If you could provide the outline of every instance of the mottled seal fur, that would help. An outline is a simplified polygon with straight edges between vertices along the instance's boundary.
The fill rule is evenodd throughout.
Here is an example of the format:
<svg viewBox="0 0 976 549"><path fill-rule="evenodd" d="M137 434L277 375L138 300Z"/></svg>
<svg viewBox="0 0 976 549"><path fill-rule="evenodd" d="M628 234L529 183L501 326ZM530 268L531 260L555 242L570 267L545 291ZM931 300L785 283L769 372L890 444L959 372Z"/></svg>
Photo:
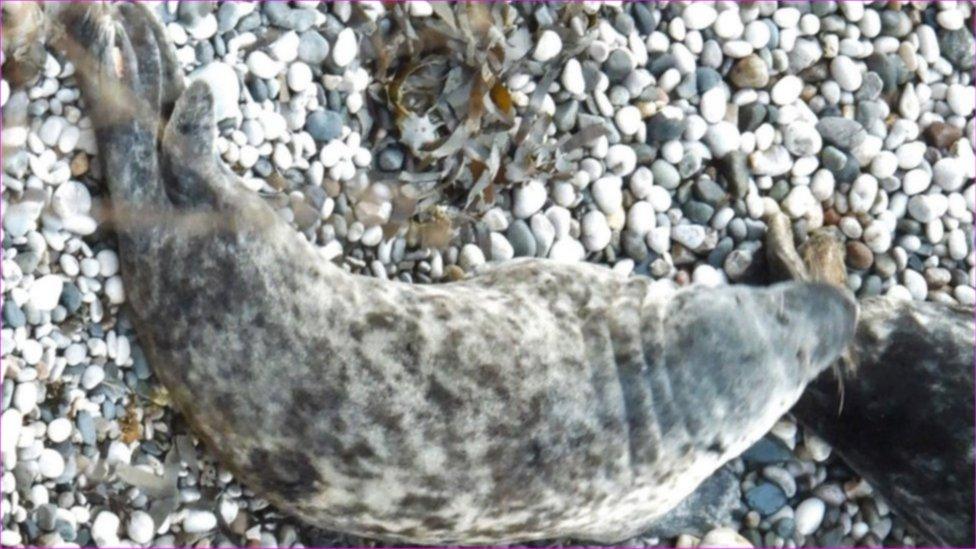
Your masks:
<svg viewBox="0 0 976 549"><path fill-rule="evenodd" d="M154 17L142 6L121 5L118 26L104 11L70 10L67 28L74 38L82 90L96 128L102 162L116 211L124 281L137 333L158 376L203 439L242 480L284 510L322 528L412 543L498 543L565 536L613 542L636 534L683 499L715 469L759 439L797 399L806 384L835 359L851 339L857 308L843 293L827 285L789 283L763 289L741 287L671 291L645 277L622 277L603 267L528 260L511 262L460 282L431 286L411 285L351 275L324 259L255 195L245 190L214 153L215 124L210 90L200 82L183 89L173 53Z"/></svg>

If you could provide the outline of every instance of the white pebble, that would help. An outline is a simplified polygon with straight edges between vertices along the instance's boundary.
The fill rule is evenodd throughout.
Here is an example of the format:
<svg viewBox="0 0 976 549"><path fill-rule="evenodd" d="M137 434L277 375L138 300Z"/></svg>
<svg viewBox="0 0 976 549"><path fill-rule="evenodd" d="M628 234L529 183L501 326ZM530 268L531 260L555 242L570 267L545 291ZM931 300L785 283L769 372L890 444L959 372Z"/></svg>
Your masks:
<svg viewBox="0 0 976 549"><path fill-rule="evenodd" d="M803 88L803 83L801 79L794 75L785 75L777 81L775 85L771 88L770 96L773 102L779 105L784 105L791 104L798 99Z"/></svg>
<svg viewBox="0 0 976 549"><path fill-rule="evenodd" d="M492 232L489 236L490 241L491 257L492 261L506 261L512 259L514 256L514 249L502 233Z"/></svg>
<svg viewBox="0 0 976 549"><path fill-rule="evenodd" d="M536 61L543 62L549 61L555 57L560 53L562 46L562 41L558 34L551 30L545 30L539 37L535 49L533 53L533 57Z"/></svg>
<svg viewBox="0 0 976 549"><path fill-rule="evenodd" d="M598 211L590 211L583 217L581 225L583 245L590 251L599 251L604 249L610 242L612 233L604 214Z"/></svg>
<svg viewBox="0 0 976 549"><path fill-rule="evenodd" d="M276 77L283 69L283 65L279 62L273 59L261 50L255 50L250 53L247 58L247 66L249 71L256 76L263 79L271 79Z"/></svg>
<svg viewBox="0 0 976 549"><path fill-rule="evenodd" d="M295 62L290 65L287 74L287 81L289 88L297 92L302 92L309 88L313 81L313 75L311 70L307 64L300 62Z"/></svg>
<svg viewBox="0 0 976 549"><path fill-rule="evenodd" d="M62 292L64 283L61 277L57 275L46 275L34 281L29 290L29 294L28 301L30 305L39 311L51 311L57 306Z"/></svg>
<svg viewBox="0 0 976 549"><path fill-rule="evenodd" d="M632 105L626 105L618 110L614 118L616 124L619 130L625 135L635 135L643 125L639 108Z"/></svg>
<svg viewBox="0 0 976 549"><path fill-rule="evenodd" d="M332 58L336 66L341 68L350 64L358 56L358 46L355 33L352 28L348 27L339 32L332 50Z"/></svg>
<svg viewBox="0 0 976 549"><path fill-rule="evenodd" d="M706 121L713 124L723 119L726 111L727 101L725 89L721 86L716 86L705 92L701 97L699 108L702 118Z"/></svg>
<svg viewBox="0 0 976 549"><path fill-rule="evenodd" d="M561 82L564 88L572 94L576 96L582 96L585 92L585 82L580 62L574 58L570 58L567 62L562 72L561 78Z"/></svg>
<svg viewBox="0 0 976 549"><path fill-rule="evenodd" d="M213 512L195 509L190 509L187 513L182 523L184 532L191 533L200 533L207 532L214 529L217 524L216 517Z"/></svg>
<svg viewBox="0 0 976 549"><path fill-rule="evenodd" d="M144 511L140 510L136 510L131 513L127 526L126 532L129 538L133 541L140 544L146 544L152 541L155 530L155 526L152 517Z"/></svg>
<svg viewBox="0 0 976 549"><path fill-rule="evenodd" d="M50 440L55 443L60 443L68 439L72 433L73 427L71 422L68 418L60 417L53 420L48 424L47 431L47 435Z"/></svg>
<svg viewBox="0 0 976 549"><path fill-rule="evenodd" d="M521 219L530 217L541 209L547 198L547 192L545 186L540 182L536 180L530 180L526 185L516 188L513 193L513 205L512 212L515 217Z"/></svg>
<svg viewBox="0 0 976 549"><path fill-rule="evenodd" d="M810 535L818 529L823 521L826 509L824 502L816 498L808 498L799 504L795 511L794 517L796 530L798 534L805 536Z"/></svg>
<svg viewBox="0 0 976 549"><path fill-rule="evenodd" d="M622 182L620 178L615 176L605 176L594 182L591 186L591 192L595 203L605 214L609 215L622 210Z"/></svg>
<svg viewBox="0 0 976 549"><path fill-rule="evenodd" d="M932 176L928 171L919 168L908 171L903 177L902 184L902 190L909 196L921 193L928 189L932 178Z"/></svg>
<svg viewBox="0 0 976 549"><path fill-rule="evenodd" d="M110 511L102 510L95 518L91 526L91 535L96 544L100 547L104 547L118 544L118 530L120 525L120 521L119 517Z"/></svg>
<svg viewBox="0 0 976 549"><path fill-rule="evenodd" d="M54 479L62 475L65 469L65 462L63 457L57 450L46 448L40 452L38 459L38 467L40 474L46 478Z"/></svg>
<svg viewBox="0 0 976 549"><path fill-rule="evenodd" d="M585 257L585 250L582 244L571 238L565 238L555 242L549 251L548 257L555 261L567 263L574 263L582 261Z"/></svg>

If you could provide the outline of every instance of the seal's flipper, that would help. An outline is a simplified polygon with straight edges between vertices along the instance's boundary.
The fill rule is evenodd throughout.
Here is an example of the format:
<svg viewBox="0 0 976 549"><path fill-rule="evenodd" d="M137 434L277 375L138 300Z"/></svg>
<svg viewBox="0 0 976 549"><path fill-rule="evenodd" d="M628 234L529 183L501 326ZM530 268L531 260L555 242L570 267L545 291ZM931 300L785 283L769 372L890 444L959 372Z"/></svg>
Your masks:
<svg viewBox="0 0 976 549"><path fill-rule="evenodd" d="M172 45L167 39L165 32L159 20L144 3L120 4L119 9L125 19L128 31L140 61L140 75L144 82L150 84L149 91L152 96L152 103L157 106L156 111L161 120L159 125L164 126L171 114L175 103L185 87L181 68Z"/></svg>
<svg viewBox="0 0 976 549"><path fill-rule="evenodd" d="M164 131L162 146L162 164L167 194L175 206L187 208L217 207L216 187L222 184L225 177L215 153L216 124L213 93L204 81L196 81L185 90L176 102L172 115Z"/></svg>
<svg viewBox="0 0 976 549"><path fill-rule="evenodd" d="M160 96L161 74L160 47L147 19L152 16L146 12L144 7L138 4L123 4L118 7L125 26L123 37L128 39L121 46L125 65L135 67L135 74L129 76L135 79L130 84L131 89L141 99L140 106L144 108L143 114L146 118L146 123L154 128L158 127L161 110Z"/></svg>

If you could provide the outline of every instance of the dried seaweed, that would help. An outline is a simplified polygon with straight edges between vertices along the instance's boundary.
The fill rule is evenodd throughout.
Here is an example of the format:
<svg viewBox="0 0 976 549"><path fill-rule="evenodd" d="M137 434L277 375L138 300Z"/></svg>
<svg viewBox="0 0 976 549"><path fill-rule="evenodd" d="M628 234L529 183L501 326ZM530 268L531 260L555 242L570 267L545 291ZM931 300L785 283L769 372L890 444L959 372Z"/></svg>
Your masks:
<svg viewBox="0 0 976 549"><path fill-rule="evenodd" d="M585 49L592 38L581 38L563 24L551 28L562 36L566 46L558 58L541 64L529 55L536 41L531 30L517 23L517 8L502 3L433 3L434 17L410 18L405 5L390 5L392 25L369 36L375 85L369 90L370 98L392 113L396 131L393 137L411 153L405 170L397 177L398 185L411 185L410 198L400 197L384 233L390 236L412 219L411 232L426 244L442 243L445 227L456 226L464 218L476 219L493 204L498 191L530 180L566 180L572 175L568 154L605 134L603 128L585 128L576 136L557 141L549 135L552 120L542 109L547 93L565 61ZM505 82L515 74L530 75L538 83L526 106L519 108ZM579 10L568 5L563 16L568 17ZM433 205L446 205L435 215L431 215ZM445 225L444 218L455 221Z"/></svg>

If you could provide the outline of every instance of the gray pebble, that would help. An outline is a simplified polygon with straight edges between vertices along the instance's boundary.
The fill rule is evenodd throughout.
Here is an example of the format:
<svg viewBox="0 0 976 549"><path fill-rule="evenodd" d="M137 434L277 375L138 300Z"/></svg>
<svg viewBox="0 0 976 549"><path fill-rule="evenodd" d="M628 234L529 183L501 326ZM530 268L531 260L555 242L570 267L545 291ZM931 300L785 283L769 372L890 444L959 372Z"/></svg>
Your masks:
<svg viewBox="0 0 976 549"><path fill-rule="evenodd" d="M329 43L317 30L311 29L300 34L300 39L298 49L298 58L313 67L321 64L328 57L329 49Z"/></svg>
<svg viewBox="0 0 976 549"><path fill-rule="evenodd" d="M534 257L537 252L537 245L535 237L532 232L527 223L521 219L517 219L511 223L506 232L506 237L513 248L515 257Z"/></svg>
<svg viewBox="0 0 976 549"><path fill-rule="evenodd" d="M816 129L821 135L824 141L840 148L849 150L861 144L868 134L859 123L853 120L841 117L826 117L820 119L816 125Z"/></svg>
<svg viewBox="0 0 976 549"><path fill-rule="evenodd" d="M341 136L343 121L342 116L338 113L330 110L320 109L307 116L305 127L306 131L317 141L322 142L329 142Z"/></svg>

